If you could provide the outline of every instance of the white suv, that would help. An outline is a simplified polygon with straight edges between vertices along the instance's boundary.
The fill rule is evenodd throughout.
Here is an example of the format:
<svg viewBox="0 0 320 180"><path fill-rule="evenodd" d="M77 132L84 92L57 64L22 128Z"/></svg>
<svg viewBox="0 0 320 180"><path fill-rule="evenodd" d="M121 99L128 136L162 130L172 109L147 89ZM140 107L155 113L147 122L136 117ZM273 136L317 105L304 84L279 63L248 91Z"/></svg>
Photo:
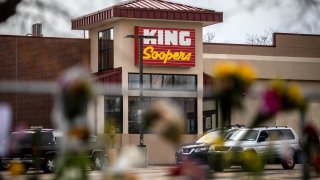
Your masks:
<svg viewBox="0 0 320 180"><path fill-rule="evenodd" d="M237 131L221 146L211 146L208 152L208 159L210 168L216 171L220 171L233 165L241 165L245 170L248 163L243 157L245 152L250 152L252 156L256 155L263 160L263 165L266 163L281 163L284 169L293 169L297 160L297 155L301 150L298 136L295 131L291 128L283 127L261 127L257 128L251 128L253 129L244 128Z"/></svg>

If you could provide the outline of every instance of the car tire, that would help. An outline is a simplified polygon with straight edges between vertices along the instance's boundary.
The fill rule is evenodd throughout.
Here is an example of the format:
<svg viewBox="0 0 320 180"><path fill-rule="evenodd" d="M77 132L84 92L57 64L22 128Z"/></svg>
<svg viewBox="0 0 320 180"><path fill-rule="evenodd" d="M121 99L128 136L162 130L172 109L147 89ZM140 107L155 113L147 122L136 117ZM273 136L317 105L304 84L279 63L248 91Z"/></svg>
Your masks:
<svg viewBox="0 0 320 180"><path fill-rule="evenodd" d="M282 165L283 169L285 169L289 170L294 168L296 162L295 161L295 156L293 152L292 154L287 157L282 159Z"/></svg>
<svg viewBox="0 0 320 180"><path fill-rule="evenodd" d="M45 173L51 173L55 172L57 166L56 157L57 156L51 155L50 155L46 157L43 164L42 169Z"/></svg>
<svg viewBox="0 0 320 180"><path fill-rule="evenodd" d="M91 158L91 164L90 166L91 170L101 170L104 165L104 157L102 153L95 153Z"/></svg>

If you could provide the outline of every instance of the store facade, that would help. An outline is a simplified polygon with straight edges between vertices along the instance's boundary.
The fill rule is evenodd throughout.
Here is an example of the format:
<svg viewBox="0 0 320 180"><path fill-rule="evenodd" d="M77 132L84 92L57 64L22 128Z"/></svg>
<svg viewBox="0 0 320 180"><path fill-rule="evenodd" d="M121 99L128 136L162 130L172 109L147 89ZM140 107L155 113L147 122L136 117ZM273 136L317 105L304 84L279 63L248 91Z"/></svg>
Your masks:
<svg viewBox="0 0 320 180"><path fill-rule="evenodd" d="M121 85L121 96L99 96L97 100L96 109L92 111L96 113L96 124L94 124L98 134L106 133L105 125L111 120L116 122L116 130L119 135L119 147L129 144L138 144L138 135L139 125L137 115L139 107L139 48L137 39L124 38L129 35L157 36L157 39L144 39L143 46L143 60L144 64L143 71L143 108L149 106L151 102L161 98L169 98L178 104L183 109L185 117L185 139L194 140L199 134L203 134L205 129L203 125L203 81L204 77L203 70L203 58L202 27L222 22L222 13L204 9L158 0L139 0L113 6L107 9L72 20L72 28L88 30L91 42L91 69L93 73L107 73L117 68L121 69L117 75L121 81L115 82ZM173 163L174 153L165 157L155 156L161 152L174 152L174 149L167 145L155 134L145 134L145 143L148 147L150 163ZM215 109L211 109L212 114L206 116L216 119ZM164 145L159 147L159 142ZM214 103L211 107L215 107Z"/></svg>
<svg viewBox="0 0 320 180"><path fill-rule="evenodd" d="M137 114L140 108L139 89L139 48L137 39L125 38L130 35L156 36L156 39L144 39L143 46L143 60L144 64L143 85L143 96L142 100L143 108L148 107L152 101L162 98L169 98L182 107L185 117L185 133L183 137L185 142L192 141L208 130L219 126L219 115L215 100L206 94L209 90L206 85L212 86L212 77L210 76L213 64L219 60L230 60L249 63L257 69L258 82L254 88L260 89L271 79L281 79L299 82L305 90L320 90L320 75L316 69L320 67L320 36L311 36L283 34L276 34L272 46L237 45L225 44L203 44L202 39L202 27L223 22L223 13L211 10L203 9L160 0L137 0L116 5L72 20L72 29L79 30L88 30L90 38L90 68L100 81L107 84L119 86L119 94L111 96L99 96L94 105L90 106L89 116L91 126L98 135L105 135L108 121L112 121L116 124L117 140L117 146L119 150L126 145L137 145L139 141L139 131ZM145 135L145 143L148 148L150 164L163 164L174 163L174 147L161 139L158 135L150 133ZM259 101L255 99L246 99L245 105L246 109L245 113L235 112L231 115L232 123L246 125L258 106ZM289 125L299 130L298 118L294 115L282 117L278 117L271 121L269 125ZM315 115L319 106L318 101L313 101L313 115L309 116L314 122L318 119Z"/></svg>

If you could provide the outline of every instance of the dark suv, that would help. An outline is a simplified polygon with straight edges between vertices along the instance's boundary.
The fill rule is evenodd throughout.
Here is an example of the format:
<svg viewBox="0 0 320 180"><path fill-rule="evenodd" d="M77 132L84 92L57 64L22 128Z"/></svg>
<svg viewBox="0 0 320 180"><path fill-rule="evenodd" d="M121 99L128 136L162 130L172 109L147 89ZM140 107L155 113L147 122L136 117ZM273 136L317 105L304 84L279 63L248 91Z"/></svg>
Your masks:
<svg viewBox="0 0 320 180"><path fill-rule="evenodd" d="M55 160L58 151L58 147L54 140L53 131L49 129L27 129L22 131L16 132L12 132L10 137L10 141L5 143L8 149L8 153L5 157L1 157L1 167L5 169L9 167L12 162L19 162L24 164L27 171L29 167L39 168L46 172L51 172L54 170L56 162Z"/></svg>
<svg viewBox="0 0 320 180"><path fill-rule="evenodd" d="M57 139L56 135L52 129L27 129L25 130L11 133L10 141L5 143L8 149L8 153L5 157L1 157L1 169L7 169L11 163L16 162L23 163L26 171L31 167L38 169L42 169L45 173L49 173L53 172L56 168L56 159L59 153L59 143L57 143ZM104 162L104 148L100 147L98 149L98 145L90 144L88 148L88 156L91 161L91 169L96 170L101 169Z"/></svg>
<svg viewBox="0 0 320 180"><path fill-rule="evenodd" d="M234 128L230 129L217 129L208 131L208 132L199 139L197 141L187 144L185 144L179 147L175 153L176 163L181 163L181 162L186 160L194 162L200 164L206 164L208 163L207 154L208 151L210 146L214 144L214 142L221 134L222 133L224 134L224 138L225 140L229 138L235 131L239 129L240 128Z"/></svg>

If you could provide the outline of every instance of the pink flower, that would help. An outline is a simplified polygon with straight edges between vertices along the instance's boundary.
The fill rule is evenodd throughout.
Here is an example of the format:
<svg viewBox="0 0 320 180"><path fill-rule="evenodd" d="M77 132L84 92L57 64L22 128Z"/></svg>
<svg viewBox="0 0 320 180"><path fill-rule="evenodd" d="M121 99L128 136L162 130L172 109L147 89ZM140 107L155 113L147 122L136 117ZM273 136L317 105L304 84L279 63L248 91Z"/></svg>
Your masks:
<svg viewBox="0 0 320 180"><path fill-rule="evenodd" d="M187 160L188 161L184 161L176 166L169 170L169 176L183 176L187 178L187 179L198 180L202 180L207 179L207 170L202 168L198 165L192 162Z"/></svg>
<svg viewBox="0 0 320 180"><path fill-rule="evenodd" d="M313 160L314 162L314 167L317 173L320 173L320 155L318 154L316 155L315 155Z"/></svg>
<svg viewBox="0 0 320 180"><path fill-rule="evenodd" d="M278 94L275 90L271 89L272 90L267 90L263 95L263 100L262 113L266 115L273 115L280 111L282 107L280 98Z"/></svg>

